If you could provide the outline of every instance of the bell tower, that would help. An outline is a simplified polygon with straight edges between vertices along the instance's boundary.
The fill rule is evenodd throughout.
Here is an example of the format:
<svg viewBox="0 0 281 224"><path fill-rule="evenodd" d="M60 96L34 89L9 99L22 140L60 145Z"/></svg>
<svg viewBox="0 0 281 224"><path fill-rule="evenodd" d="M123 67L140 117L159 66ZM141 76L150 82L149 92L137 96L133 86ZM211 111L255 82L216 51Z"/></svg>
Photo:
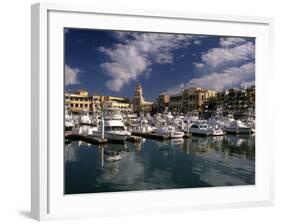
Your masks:
<svg viewBox="0 0 281 224"><path fill-rule="evenodd" d="M133 102L133 108L135 112L139 113L141 111L142 105L144 101L143 94L143 89L142 87L138 82L135 88Z"/></svg>

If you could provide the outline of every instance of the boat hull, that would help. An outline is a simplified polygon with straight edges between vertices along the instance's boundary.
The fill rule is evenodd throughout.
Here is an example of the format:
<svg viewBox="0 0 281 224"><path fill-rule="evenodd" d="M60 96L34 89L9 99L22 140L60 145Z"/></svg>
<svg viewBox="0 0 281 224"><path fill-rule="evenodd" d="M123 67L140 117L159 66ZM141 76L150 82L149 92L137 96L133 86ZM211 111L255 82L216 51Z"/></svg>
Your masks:
<svg viewBox="0 0 281 224"><path fill-rule="evenodd" d="M128 134L123 134L109 133L105 132L104 134L104 138L110 141L123 142L129 137L127 136L131 136ZM92 134L93 136L101 138L101 133L99 132L93 132Z"/></svg>
<svg viewBox="0 0 281 224"><path fill-rule="evenodd" d="M171 133L170 136L169 134L170 138L183 138L184 134L183 132L179 132L175 133Z"/></svg>
<svg viewBox="0 0 281 224"><path fill-rule="evenodd" d="M221 136L225 134L223 131L217 131L201 130L194 130L190 129L190 133L193 135L208 136Z"/></svg>
<svg viewBox="0 0 281 224"><path fill-rule="evenodd" d="M228 133L233 134L248 134L252 133L252 129L250 128L227 128L224 130Z"/></svg>
<svg viewBox="0 0 281 224"><path fill-rule="evenodd" d="M159 135L168 136L170 138L183 138L184 134L184 132L169 132L159 131L155 130L154 133Z"/></svg>

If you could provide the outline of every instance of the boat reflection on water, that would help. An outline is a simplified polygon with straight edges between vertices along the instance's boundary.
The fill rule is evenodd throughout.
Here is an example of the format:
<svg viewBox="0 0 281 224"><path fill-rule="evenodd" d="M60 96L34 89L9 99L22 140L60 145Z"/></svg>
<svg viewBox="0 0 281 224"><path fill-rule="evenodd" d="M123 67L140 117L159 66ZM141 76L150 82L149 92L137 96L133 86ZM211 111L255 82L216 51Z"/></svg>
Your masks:
<svg viewBox="0 0 281 224"><path fill-rule="evenodd" d="M215 136L202 138L203 137L192 137L192 139L185 139L182 150L187 154L197 155L207 153L213 150L222 152L226 156L230 155L236 157L245 156L246 159L255 159L255 145L254 134L250 136L236 135Z"/></svg>
<svg viewBox="0 0 281 224"><path fill-rule="evenodd" d="M221 150L222 151L227 155L230 156L237 157L254 160L255 158L255 134L250 134L252 135L229 135L225 136Z"/></svg>
<svg viewBox="0 0 281 224"><path fill-rule="evenodd" d="M221 186L246 185L255 183L255 135L224 135L226 136L202 137L197 137L193 136L187 139L174 139L162 141L148 139L144 139L139 143L134 143L116 144L112 143L101 145L92 145L74 141L69 144L65 145L65 194L124 191L141 190L182 188L216 186Z"/></svg>
<svg viewBox="0 0 281 224"><path fill-rule="evenodd" d="M119 151L105 151L105 147L103 146L102 145L99 149L99 159L100 157L99 163L101 171L101 175L100 178L104 181L108 181L115 177L119 172L119 163L121 159L121 156ZM98 177L97 182L99 182L100 181Z"/></svg>

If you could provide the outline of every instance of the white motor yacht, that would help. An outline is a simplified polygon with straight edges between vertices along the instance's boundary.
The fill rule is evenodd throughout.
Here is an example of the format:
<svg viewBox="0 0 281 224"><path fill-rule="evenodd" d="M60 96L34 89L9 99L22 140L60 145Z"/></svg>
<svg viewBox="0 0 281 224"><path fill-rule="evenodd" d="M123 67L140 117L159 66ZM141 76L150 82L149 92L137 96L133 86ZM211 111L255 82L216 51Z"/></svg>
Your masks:
<svg viewBox="0 0 281 224"><path fill-rule="evenodd" d="M133 131L131 132L138 133L150 133L154 131L156 127L149 124L148 122L149 121L144 118L140 120L139 123L136 124L132 126L131 130Z"/></svg>
<svg viewBox="0 0 281 224"><path fill-rule="evenodd" d="M65 129L66 131L71 130L72 130L72 129L74 126L74 122L73 117L71 113L68 108L65 108Z"/></svg>
<svg viewBox="0 0 281 224"><path fill-rule="evenodd" d="M105 159L107 162L112 162L121 160L122 156L121 158L120 152L116 151L108 151L106 150L104 151Z"/></svg>
<svg viewBox="0 0 281 224"><path fill-rule="evenodd" d="M88 125L80 125L82 126L77 126L72 128L72 133L78 135L91 135L94 133L92 132L97 132L98 130L98 128L94 126Z"/></svg>
<svg viewBox="0 0 281 224"><path fill-rule="evenodd" d="M79 124L82 125L88 125L92 124L89 114L89 111L87 110L82 110L79 115Z"/></svg>
<svg viewBox="0 0 281 224"><path fill-rule="evenodd" d="M206 123L194 123L196 124L192 124L189 130L190 133L194 135L214 136L217 136L224 135L224 132L217 126L210 126Z"/></svg>
<svg viewBox="0 0 281 224"><path fill-rule="evenodd" d="M243 123L241 120L233 120L233 121L226 125L225 130L228 133L233 133L237 134L241 133L243 134L248 133L246 134L252 133L252 128Z"/></svg>
<svg viewBox="0 0 281 224"><path fill-rule="evenodd" d="M184 136L184 132L178 131L177 131L175 127L171 126L166 126L162 127L159 127L154 130L155 135L156 134L169 136L171 138L182 138Z"/></svg>
<svg viewBox="0 0 281 224"><path fill-rule="evenodd" d="M255 119L253 118L247 118L245 121L245 125L251 128L251 130L254 134L255 130Z"/></svg>
<svg viewBox="0 0 281 224"><path fill-rule="evenodd" d="M99 126L97 129L97 131L93 131L92 135L98 137L102 138L102 128L104 128L104 138L113 141L124 141L132 134L128 131L127 131L122 121L118 119L119 120L109 119L102 119L99 124ZM104 121L104 125L103 123Z"/></svg>
<svg viewBox="0 0 281 224"><path fill-rule="evenodd" d="M105 120L110 119L114 120L118 120L123 121L123 116L119 110L113 109L115 110L111 109L113 110L107 110L105 116Z"/></svg>

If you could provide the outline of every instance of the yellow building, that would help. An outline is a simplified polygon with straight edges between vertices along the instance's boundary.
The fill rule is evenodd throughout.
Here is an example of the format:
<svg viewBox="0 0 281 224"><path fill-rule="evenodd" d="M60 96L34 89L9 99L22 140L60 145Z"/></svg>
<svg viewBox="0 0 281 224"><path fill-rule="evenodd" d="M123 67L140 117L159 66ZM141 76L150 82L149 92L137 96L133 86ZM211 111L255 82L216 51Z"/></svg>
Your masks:
<svg viewBox="0 0 281 224"><path fill-rule="evenodd" d="M181 93L174 95L170 96L169 103L169 108L171 111L180 112L184 112L184 113L192 111L202 111L204 105L208 99L213 98L217 95L217 92L213 90L206 90L206 89L191 87L193 88L188 88L183 90Z"/></svg>
<svg viewBox="0 0 281 224"><path fill-rule="evenodd" d="M76 113L78 113L82 111L82 110L86 110L91 111L92 109L92 97L89 96L87 91L83 90L79 90L73 93L65 93L65 107L66 105L69 109L70 107L71 112Z"/></svg>
<svg viewBox="0 0 281 224"><path fill-rule="evenodd" d="M201 111L202 111L204 105L208 99L216 96L217 92L213 90L208 90L200 88L194 87L193 88L189 88L184 90L183 93L183 112L194 111L194 110Z"/></svg>
<svg viewBox="0 0 281 224"><path fill-rule="evenodd" d="M94 112L100 111L102 108L102 101L101 96L97 95L93 95L92 98L92 108Z"/></svg>
<svg viewBox="0 0 281 224"><path fill-rule="evenodd" d="M158 96L156 101L157 111L158 112L164 112L165 110L165 109L169 107L170 97L169 95L162 94Z"/></svg>
<svg viewBox="0 0 281 224"><path fill-rule="evenodd" d="M207 98L216 97L218 92L214 90L207 90Z"/></svg>
<svg viewBox="0 0 281 224"><path fill-rule="evenodd" d="M101 96L101 103L103 108L106 109L117 109L124 112L130 112L132 110L131 105L131 104L128 98L121 97L109 96Z"/></svg>
<svg viewBox="0 0 281 224"><path fill-rule="evenodd" d="M182 93L181 93L179 94L178 94L170 96L169 105L169 109L173 112L182 112L182 108L183 102L182 97Z"/></svg>
<svg viewBox="0 0 281 224"><path fill-rule="evenodd" d="M132 111L132 107L130 102L128 98L111 96L105 96L95 95L89 96L88 92L83 90L79 90L73 93L65 93L65 106L66 106L74 113L78 113L82 111L83 110L87 110L91 112L97 112L102 110L103 109L117 109L124 112L128 112Z"/></svg>

